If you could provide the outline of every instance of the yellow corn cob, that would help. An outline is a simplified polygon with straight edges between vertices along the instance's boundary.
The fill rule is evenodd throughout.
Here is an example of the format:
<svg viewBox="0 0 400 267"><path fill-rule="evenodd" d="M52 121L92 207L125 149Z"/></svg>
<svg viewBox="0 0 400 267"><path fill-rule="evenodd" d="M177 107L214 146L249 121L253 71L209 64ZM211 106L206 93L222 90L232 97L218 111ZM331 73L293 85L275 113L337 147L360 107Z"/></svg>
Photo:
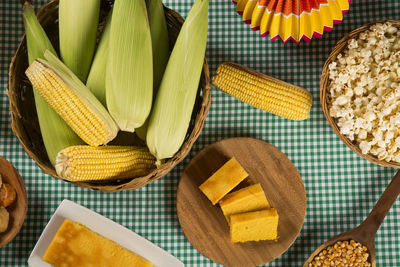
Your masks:
<svg viewBox="0 0 400 267"><path fill-rule="evenodd" d="M114 139L118 132L118 128L115 123L100 102L90 93L89 89L82 84L76 76L73 78L67 75L74 75L71 73L64 73L53 65L50 67L50 63L44 60L36 59L25 72L34 87L46 101L72 129L83 140L90 145L97 146L105 144ZM49 54L46 50L44 58L49 59ZM52 56L52 60L56 60L55 56L50 53ZM52 138L58 138L56 135Z"/></svg>
<svg viewBox="0 0 400 267"><path fill-rule="evenodd" d="M222 63L217 70L217 74L213 79L213 85L219 88L223 91L255 107L288 119L295 120L303 120L309 117L312 104L312 99L311 94L304 89L284 82L279 80L262 74L233 63Z"/></svg>
<svg viewBox="0 0 400 267"><path fill-rule="evenodd" d="M56 160L56 170L58 175L64 179L71 181L81 181L100 180L113 179L128 178L146 175L155 167L155 159L148 150L147 148L130 146L109 146L93 147L85 146L73 146L66 148L59 153Z"/></svg>

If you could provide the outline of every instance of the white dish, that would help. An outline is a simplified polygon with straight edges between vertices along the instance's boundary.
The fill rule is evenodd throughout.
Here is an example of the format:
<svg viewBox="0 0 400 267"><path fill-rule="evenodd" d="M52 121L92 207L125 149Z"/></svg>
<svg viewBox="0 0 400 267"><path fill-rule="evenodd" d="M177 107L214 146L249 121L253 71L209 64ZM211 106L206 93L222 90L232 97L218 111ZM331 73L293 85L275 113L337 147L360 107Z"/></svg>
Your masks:
<svg viewBox="0 0 400 267"><path fill-rule="evenodd" d="M90 229L130 250L152 262L155 267L184 267L183 263L169 253L139 235L109 219L95 212L69 200L63 200L55 212L42 233L31 254L28 260L29 267L51 267L51 265L43 261L42 257L59 228L65 219L69 219L73 221L81 223Z"/></svg>

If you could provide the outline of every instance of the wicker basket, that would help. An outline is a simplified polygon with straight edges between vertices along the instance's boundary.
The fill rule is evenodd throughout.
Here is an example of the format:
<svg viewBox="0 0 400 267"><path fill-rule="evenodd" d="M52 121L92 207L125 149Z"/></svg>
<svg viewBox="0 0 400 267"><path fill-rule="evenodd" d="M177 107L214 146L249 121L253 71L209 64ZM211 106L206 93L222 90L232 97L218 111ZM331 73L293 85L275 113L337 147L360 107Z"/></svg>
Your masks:
<svg viewBox="0 0 400 267"><path fill-rule="evenodd" d="M341 39L333 49L326 61L322 71L320 86L320 99L323 111L326 118L333 129L338 136L349 148L362 157L367 160L371 162L385 167L389 167L400 168L400 163L393 162L389 162L382 160L380 160L376 157L370 154L362 154L360 148L346 137L340 133L339 129L334 118L329 115L329 93L328 89L329 79L329 64L335 60L336 60L337 55L341 53L345 49L347 45L347 41L353 38L357 38L360 33L365 31L369 29L373 24L381 23L390 22L400 28L400 21L396 20L381 20L383 21L378 21L364 25L354 30Z"/></svg>
<svg viewBox="0 0 400 267"><path fill-rule="evenodd" d="M25 36L23 36L17 51L11 62L9 74L9 89L7 93L10 101L11 120L12 130L18 138L28 155L33 159L46 174L59 178L49 160L43 143L36 112L31 84L25 75L25 71L28 67L27 56L27 50ZM134 190L162 177L172 170L177 164L183 160L190 150L198 137L203 127L205 119L209 111L210 101L209 71L207 61L205 60L198 91L188 131L184 143L178 152L170 159L146 176L134 178L99 182L73 182L78 186L108 192L114 192L124 190ZM49 36L53 44L58 44L58 1L54 1L45 5L39 10L37 15L39 20ZM165 7L165 11L170 40L170 48L172 48L175 42L184 21L182 17L174 11ZM113 1L102 1L101 14L101 18L105 17ZM56 49L59 45L55 45Z"/></svg>

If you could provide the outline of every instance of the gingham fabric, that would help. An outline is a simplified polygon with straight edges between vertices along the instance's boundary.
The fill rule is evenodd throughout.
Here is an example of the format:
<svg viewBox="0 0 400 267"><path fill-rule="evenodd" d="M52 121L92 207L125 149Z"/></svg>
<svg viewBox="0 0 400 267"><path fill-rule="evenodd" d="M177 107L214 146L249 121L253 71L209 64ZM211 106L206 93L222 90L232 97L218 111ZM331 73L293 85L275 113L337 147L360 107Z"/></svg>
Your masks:
<svg viewBox="0 0 400 267"><path fill-rule="evenodd" d="M307 213L301 234L289 250L280 257L264 266L301 266L311 252L323 242L332 236L356 226L367 216L395 173L394 169L380 167L366 161L347 148L334 133L323 116L319 99L319 80L322 67L331 49L342 36L361 25L380 19L400 19L400 2L393 0L382 0L370 1L354 0L342 23L335 26L332 32L324 34L322 38L298 45L291 43L284 45L279 41L271 42L268 38L262 39L257 32L252 32L236 13L232 2L227 0L210 0L209 31L207 55L211 73L215 72L217 65L225 61L233 61L308 89L312 93L314 101L310 119L303 122L295 122L280 118L249 106L213 88L211 109L202 133L187 158L165 177L136 191L107 194L79 188L43 174L32 159L28 157L10 129L10 115L6 93L9 64L24 31L18 0L0 0L0 153L14 165L22 175L27 187L29 202L27 217L19 235L9 244L0 250L0 266L25 266L29 255L50 217L63 199L69 199L85 206L131 229L174 255L188 266L219 266L197 252L184 236L176 214L176 190L182 172L194 155L207 145L227 137L254 137L267 141L282 150L292 161L302 176L307 194ZM376 239L377 266L400 266L400 200L397 200L378 232ZM169 0L164 3L186 16L194 0ZM46 1L35 1L36 8L43 5Z"/></svg>

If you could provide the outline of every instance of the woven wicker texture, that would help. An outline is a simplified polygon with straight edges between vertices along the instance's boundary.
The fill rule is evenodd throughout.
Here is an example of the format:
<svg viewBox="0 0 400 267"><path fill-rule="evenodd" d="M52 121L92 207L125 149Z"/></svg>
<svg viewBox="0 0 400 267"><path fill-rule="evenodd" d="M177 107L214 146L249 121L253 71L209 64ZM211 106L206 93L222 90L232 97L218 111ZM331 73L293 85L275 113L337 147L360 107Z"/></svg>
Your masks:
<svg viewBox="0 0 400 267"><path fill-rule="evenodd" d="M25 75L25 71L28 65L27 60L26 42L25 37L23 37L10 66L9 79L9 88L8 95L10 100L10 104L12 129L20 141L28 155L35 160L41 169L46 173L54 177L58 177L48 158L42 139L35 109L32 88L29 81ZM210 98L209 73L207 61L205 59L203 70L190 124L185 141L180 150L170 159L146 176L128 179L105 181L100 183L90 182L72 182L78 186L108 192L114 192L124 190L132 190L137 189L151 182L164 176L187 155L201 131L210 106ZM41 8L38 12L38 18L48 35L53 44L58 44L58 1L54 1ZM165 8L170 40L170 48L172 49L184 20L179 14L169 8ZM102 10L103 18L105 17L112 1L102 1Z"/></svg>

